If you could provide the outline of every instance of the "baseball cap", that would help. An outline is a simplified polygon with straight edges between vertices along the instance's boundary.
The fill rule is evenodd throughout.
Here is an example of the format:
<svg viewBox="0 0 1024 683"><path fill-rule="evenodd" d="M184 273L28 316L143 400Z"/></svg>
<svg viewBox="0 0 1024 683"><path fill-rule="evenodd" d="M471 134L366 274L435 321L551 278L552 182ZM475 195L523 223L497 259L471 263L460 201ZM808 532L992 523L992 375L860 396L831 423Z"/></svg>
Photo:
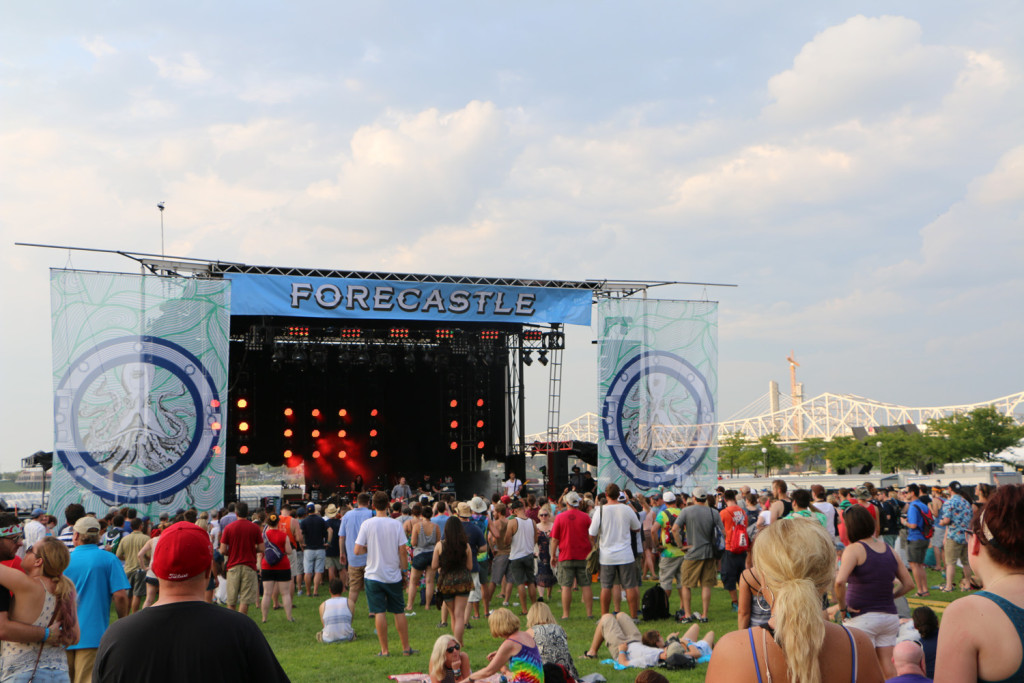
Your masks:
<svg viewBox="0 0 1024 683"><path fill-rule="evenodd" d="M46 513L44 510L40 508L35 508L31 513L30 518L36 518Z"/></svg>
<svg viewBox="0 0 1024 683"><path fill-rule="evenodd" d="M625 493L626 492L620 492L620 493L618 497L618 502L626 502L628 499Z"/></svg>
<svg viewBox="0 0 1024 683"><path fill-rule="evenodd" d="M703 500L707 498L707 492L705 488L697 486L692 490L691 495L695 498L699 500Z"/></svg>
<svg viewBox="0 0 1024 683"><path fill-rule="evenodd" d="M662 495L662 499L667 503L675 502L676 498L675 494L671 491L667 491Z"/></svg>
<svg viewBox="0 0 1024 683"><path fill-rule="evenodd" d="M574 492L568 492L565 497L565 501L569 506L574 507L578 507L581 499L578 493Z"/></svg>
<svg viewBox="0 0 1024 683"><path fill-rule="evenodd" d="M74 523L73 531L81 535L98 532L100 529L99 521L94 517L88 516L84 516Z"/></svg>
<svg viewBox="0 0 1024 683"><path fill-rule="evenodd" d="M471 507L468 503L464 502L460 502L457 506L457 513L460 518L467 518L471 517L472 513Z"/></svg>
<svg viewBox="0 0 1024 683"><path fill-rule="evenodd" d="M500 502L506 505L510 503L512 499L509 495L502 495L500 499Z"/></svg>
<svg viewBox="0 0 1024 683"><path fill-rule="evenodd" d="M511 509L519 509L524 507L523 502L517 498L516 500L512 500L508 507Z"/></svg>
<svg viewBox="0 0 1024 683"><path fill-rule="evenodd" d="M151 568L158 578L170 581L182 581L201 575L210 569L213 556L213 550L208 534L198 526L190 522L182 521L169 526L161 535L155 549Z"/></svg>

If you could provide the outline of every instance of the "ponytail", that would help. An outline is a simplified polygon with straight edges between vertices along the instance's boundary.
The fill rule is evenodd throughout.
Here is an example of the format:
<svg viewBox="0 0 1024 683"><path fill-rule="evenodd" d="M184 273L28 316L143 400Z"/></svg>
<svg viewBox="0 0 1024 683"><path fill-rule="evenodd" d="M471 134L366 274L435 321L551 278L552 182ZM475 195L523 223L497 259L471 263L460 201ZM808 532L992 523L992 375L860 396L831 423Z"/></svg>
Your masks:
<svg viewBox="0 0 1024 683"><path fill-rule="evenodd" d="M777 640L785 655L791 683L821 683L821 673L818 658L824 643L825 631L825 621L821 617L821 592L812 580L804 578L789 580L775 587L772 614L775 619Z"/></svg>
<svg viewBox="0 0 1024 683"><path fill-rule="evenodd" d="M55 610L56 615L54 620L60 622L62 626L60 641L62 646L67 647L76 643L70 641L71 634L76 630L77 622L77 599L75 585L66 576L62 575L55 579L55 585L54 594L57 599L57 604Z"/></svg>

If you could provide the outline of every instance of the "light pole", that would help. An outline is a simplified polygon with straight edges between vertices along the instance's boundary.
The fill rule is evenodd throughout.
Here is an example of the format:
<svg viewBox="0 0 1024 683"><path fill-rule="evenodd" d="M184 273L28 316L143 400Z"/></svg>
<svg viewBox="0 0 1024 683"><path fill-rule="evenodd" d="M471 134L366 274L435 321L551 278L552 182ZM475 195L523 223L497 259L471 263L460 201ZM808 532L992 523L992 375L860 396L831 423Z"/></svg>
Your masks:
<svg viewBox="0 0 1024 683"><path fill-rule="evenodd" d="M165 258L164 237L164 230L163 213L165 209L165 202L162 201L157 204L160 213L161 229L161 256Z"/></svg>
<svg viewBox="0 0 1024 683"><path fill-rule="evenodd" d="M881 449L883 445L881 441L877 441L875 445L878 450L879 473L880 479L883 474L882 467L882 453Z"/></svg>
<svg viewBox="0 0 1024 683"><path fill-rule="evenodd" d="M770 469L767 456L768 451L768 447L762 447L761 450L766 469L765 474L766 478L770 476Z"/></svg>

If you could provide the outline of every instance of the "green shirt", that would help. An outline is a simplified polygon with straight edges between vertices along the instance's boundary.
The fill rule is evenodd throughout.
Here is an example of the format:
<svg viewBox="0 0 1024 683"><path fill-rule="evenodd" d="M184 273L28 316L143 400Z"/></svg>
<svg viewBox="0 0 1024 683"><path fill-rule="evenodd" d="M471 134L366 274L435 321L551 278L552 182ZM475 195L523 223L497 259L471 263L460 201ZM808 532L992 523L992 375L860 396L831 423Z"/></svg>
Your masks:
<svg viewBox="0 0 1024 683"><path fill-rule="evenodd" d="M783 518L785 519L796 518L803 518L817 520L822 526L822 527L827 529L827 518L825 514L820 512L813 512L809 510L793 510L790 514Z"/></svg>
<svg viewBox="0 0 1024 683"><path fill-rule="evenodd" d="M685 555L685 550L676 546L672 534L672 528L675 517L676 519L681 511L679 507L668 506L665 511L659 512L654 522L660 526L659 537L659 542L662 547L661 557L670 558L681 557ZM673 519L670 520L670 513Z"/></svg>

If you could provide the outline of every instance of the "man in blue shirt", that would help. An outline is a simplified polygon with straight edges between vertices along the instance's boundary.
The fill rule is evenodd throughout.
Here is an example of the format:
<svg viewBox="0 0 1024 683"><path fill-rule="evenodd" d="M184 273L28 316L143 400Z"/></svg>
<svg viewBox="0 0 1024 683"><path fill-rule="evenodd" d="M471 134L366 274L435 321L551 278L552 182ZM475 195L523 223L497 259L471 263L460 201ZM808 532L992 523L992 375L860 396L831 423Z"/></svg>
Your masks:
<svg viewBox="0 0 1024 683"><path fill-rule="evenodd" d="M925 556L929 544L929 540L922 531L925 520L925 516L930 514L929 508L919 501L920 489L916 483L912 483L907 486L906 500L908 503L906 523L908 530L908 546L907 550L910 567L917 589L916 597L925 597L929 595L925 565Z"/></svg>
<svg viewBox="0 0 1024 683"><path fill-rule="evenodd" d="M364 586L364 576L367 559L367 554L357 555L355 551L355 542L360 528L365 521L373 517L373 513L368 507L370 500L370 495L364 492L357 495L357 507L349 511L342 517L339 535L339 549L342 555L343 559L347 558L349 585L348 607L350 611L354 611L354 607L358 597Z"/></svg>
<svg viewBox="0 0 1024 683"><path fill-rule="evenodd" d="M72 539L75 547L70 556L70 562L64 573L75 585L77 593L77 614L80 630L80 638L77 644L67 647L71 681L90 681L100 641L109 624L110 610L112 600L119 619L129 615L130 599L129 595L130 585L122 565L113 553L107 552L99 547L100 525L96 517L84 516L74 523Z"/></svg>

